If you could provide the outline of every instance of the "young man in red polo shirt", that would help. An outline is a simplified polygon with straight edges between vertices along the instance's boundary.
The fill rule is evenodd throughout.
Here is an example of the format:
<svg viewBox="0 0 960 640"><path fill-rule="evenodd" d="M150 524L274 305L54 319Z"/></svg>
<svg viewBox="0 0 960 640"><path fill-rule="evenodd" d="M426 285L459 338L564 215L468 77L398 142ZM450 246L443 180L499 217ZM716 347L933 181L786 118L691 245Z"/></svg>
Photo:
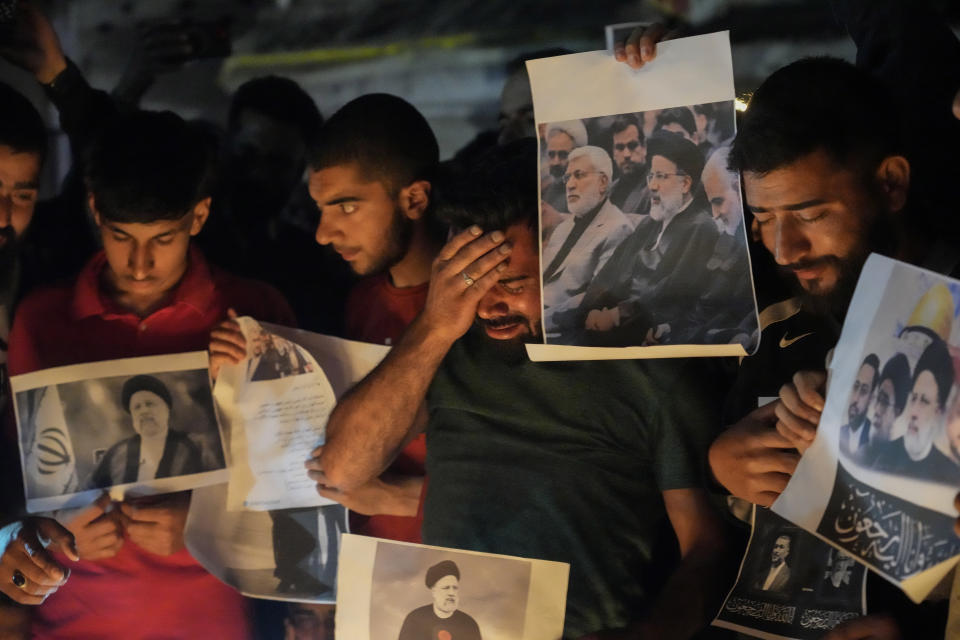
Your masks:
<svg viewBox="0 0 960 640"><path fill-rule="evenodd" d="M283 297L267 285L233 277L210 266L190 242L203 226L209 213L210 149L197 132L173 113L138 112L116 118L95 143L88 167L89 204L96 217L104 247L69 285L38 290L21 303L10 336L9 367L12 376L50 367L101 360L207 349L210 329L232 309L269 321L292 324L294 317ZM33 612L32 637L123 637L242 638L251 635L245 598L206 572L185 550L182 533L191 494L170 494L149 504L126 502L111 507L106 497L62 522L73 532L81 561L71 564L70 580Z"/></svg>

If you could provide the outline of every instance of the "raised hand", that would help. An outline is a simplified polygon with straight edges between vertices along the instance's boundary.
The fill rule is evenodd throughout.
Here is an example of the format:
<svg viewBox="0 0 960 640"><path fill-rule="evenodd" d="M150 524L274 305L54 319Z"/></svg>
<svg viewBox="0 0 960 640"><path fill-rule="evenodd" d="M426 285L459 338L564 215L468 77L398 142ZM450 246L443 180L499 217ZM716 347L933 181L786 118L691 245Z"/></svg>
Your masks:
<svg viewBox="0 0 960 640"><path fill-rule="evenodd" d="M504 232L498 230L484 235L480 227L472 226L452 238L441 250L433 265L427 298L421 319L428 324L431 331L443 336L451 343L461 337L473 323L480 300L497 282L501 271L507 267L504 261L509 257L512 248L505 240Z"/></svg>
<svg viewBox="0 0 960 640"><path fill-rule="evenodd" d="M228 319L220 323L211 331L209 348L210 358L209 366L211 378L215 380L222 366L240 363L247 358L247 342L236 320L237 314L231 307L228 311Z"/></svg>

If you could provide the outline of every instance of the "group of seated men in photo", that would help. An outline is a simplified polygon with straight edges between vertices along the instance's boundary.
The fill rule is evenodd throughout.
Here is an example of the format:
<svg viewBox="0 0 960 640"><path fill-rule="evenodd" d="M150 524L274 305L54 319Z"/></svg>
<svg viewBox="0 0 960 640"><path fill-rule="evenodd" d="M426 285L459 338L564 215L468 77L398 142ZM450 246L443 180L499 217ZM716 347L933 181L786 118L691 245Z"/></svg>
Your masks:
<svg viewBox="0 0 960 640"><path fill-rule="evenodd" d="M740 173L744 191L750 233L754 287L760 304L761 340L756 354L737 360L683 359L539 363L528 360L524 345L543 338L539 199L531 177L550 162L551 135L537 143L530 101L516 100L525 70L517 67L503 91L500 135L491 144L440 163L438 143L425 118L404 99L384 94L358 96L324 122L309 97L292 82L274 77L252 80L235 93L225 133L167 112L143 111L91 88L63 53L42 13L23 3L32 54L3 53L35 76L57 108L76 155L73 174L55 201L36 202L48 134L33 105L9 87L0 84L0 305L9 329L7 367L11 376L62 365L209 349L212 374L247 357L236 315L393 346L384 361L340 400L327 423L327 437L305 466L319 493L350 508L352 532L389 539L570 563L565 639L730 637L708 626L735 579L747 532L726 506L733 497L767 508L783 490L817 427L808 385L834 345L867 254L877 252L957 277L960 248L949 186L960 173L960 44L947 27L912 3L834 0L834 10L858 46L858 66L832 58L801 59L774 72L756 90L716 171ZM204 570L183 546L190 492L114 503L105 495L85 508L40 517L24 516L15 427L9 414L3 448L5 545L0 561L0 629L14 637L329 637L330 608L291 605L275 628L266 605L245 598ZM944 638L949 600L939 596L917 605L873 575L867 589L867 615L838 625L826 638ZM668 179L656 158L673 163L713 201L707 172L719 149L689 167L672 149L697 145L667 124L643 140L653 184ZM655 64L659 27L637 30L614 56L632 68ZM622 117L608 133L622 182L634 171L622 155L647 123ZM655 201L611 184L609 197L623 212L654 218ZM885 368L872 361L868 397L883 391ZM572 173L578 156L571 149L559 177ZM757 409L761 396L780 399ZM903 405L899 389L888 400Z"/></svg>

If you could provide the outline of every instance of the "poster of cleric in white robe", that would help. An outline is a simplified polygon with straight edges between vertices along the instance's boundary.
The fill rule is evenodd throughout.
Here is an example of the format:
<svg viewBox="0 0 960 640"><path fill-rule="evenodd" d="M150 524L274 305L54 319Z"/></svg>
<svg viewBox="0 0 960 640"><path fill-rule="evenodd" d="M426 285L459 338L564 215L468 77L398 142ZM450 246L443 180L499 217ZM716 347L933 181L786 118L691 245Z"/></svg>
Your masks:
<svg viewBox="0 0 960 640"><path fill-rule="evenodd" d="M960 283L938 274L873 254L865 265L832 360L826 403L815 441L803 457L785 492L774 505L773 510L845 551L899 586L914 600L921 600L956 562L960 553L960 539L953 533L953 500L960 483L960 394L958 390Z"/></svg>
<svg viewBox="0 0 960 640"><path fill-rule="evenodd" d="M726 33L664 42L656 64L636 71L614 60L606 51L535 60L528 63L541 146L541 251L543 324L546 346L530 346L532 359L571 359L669 357L708 355L745 355L755 350L759 335L738 175L726 169L735 128L732 74Z"/></svg>
<svg viewBox="0 0 960 640"><path fill-rule="evenodd" d="M221 434L212 398L206 352L135 358L67 366L38 371L12 378L27 506L30 512L86 505L103 490L110 490L114 498L179 491L224 481L227 475Z"/></svg>

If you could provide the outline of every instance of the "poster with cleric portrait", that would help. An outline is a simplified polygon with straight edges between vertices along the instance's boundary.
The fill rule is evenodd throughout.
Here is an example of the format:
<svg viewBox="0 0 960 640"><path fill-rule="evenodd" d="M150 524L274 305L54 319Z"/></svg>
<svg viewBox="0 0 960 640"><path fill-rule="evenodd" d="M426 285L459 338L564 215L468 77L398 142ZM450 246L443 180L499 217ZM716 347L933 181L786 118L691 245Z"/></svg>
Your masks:
<svg viewBox="0 0 960 640"><path fill-rule="evenodd" d="M904 590L911 599L920 602L960 559L960 539L952 531L956 512L952 504L960 484L960 360L960 282L874 253L864 267L831 363L825 405L814 442L802 458L788 486L772 510L846 552Z"/></svg>
<svg viewBox="0 0 960 640"><path fill-rule="evenodd" d="M656 60L636 71L602 51L528 61L540 149L540 223L542 332L545 344L527 345L532 360L558 360L746 355L755 351L759 336L739 178L727 168L735 127L733 76L728 34L724 32L660 43Z"/></svg>
<svg viewBox="0 0 960 640"><path fill-rule="evenodd" d="M204 352L122 359L45 369L11 378L27 506L29 512L86 506L106 489L115 500L138 496L181 491L226 481L228 477L221 432L214 407L208 369L208 354Z"/></svg>

